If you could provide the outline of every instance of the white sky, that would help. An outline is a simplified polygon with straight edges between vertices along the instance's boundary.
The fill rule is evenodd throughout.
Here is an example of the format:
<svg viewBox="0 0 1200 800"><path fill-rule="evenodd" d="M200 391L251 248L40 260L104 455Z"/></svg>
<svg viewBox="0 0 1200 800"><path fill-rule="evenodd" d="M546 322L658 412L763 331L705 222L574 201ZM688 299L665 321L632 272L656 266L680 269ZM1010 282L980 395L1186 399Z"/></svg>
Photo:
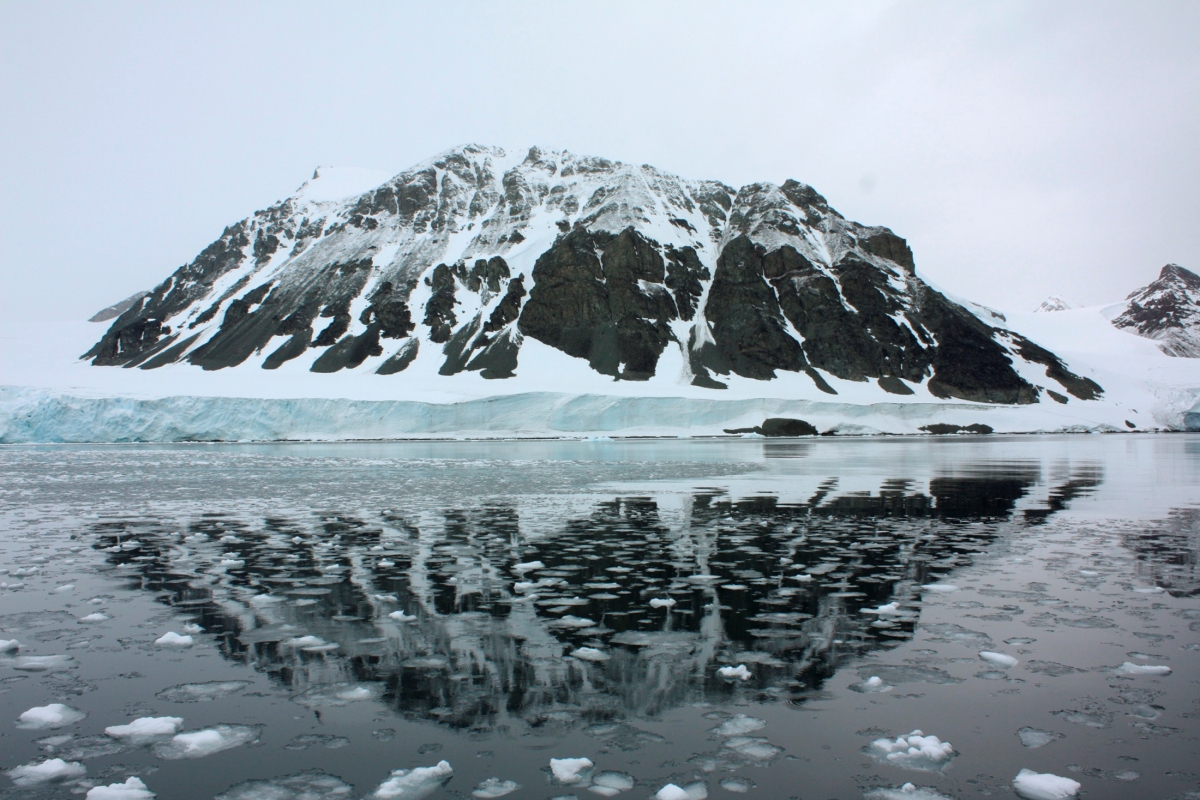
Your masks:
<svg viewBox="0 0 1200 800"><path fill-rule="evenodd" d="M97 3L7 2L0 6L0 315L9 320L77 319L160 281L217 237L223 227L291 193L320 165L373 167L395 172L458 143L475 142L522 150L533 144L657 166L689 178L716 178L732 185L792 178L811 184L849 219L888 226L909 240L922 273L949 290L1007 310L1028 311L1052 293L1079 304L1116 300L1152 279L1170 261L1200 272L1200 3L1004 2L974 3L629 2Z"/></svg>

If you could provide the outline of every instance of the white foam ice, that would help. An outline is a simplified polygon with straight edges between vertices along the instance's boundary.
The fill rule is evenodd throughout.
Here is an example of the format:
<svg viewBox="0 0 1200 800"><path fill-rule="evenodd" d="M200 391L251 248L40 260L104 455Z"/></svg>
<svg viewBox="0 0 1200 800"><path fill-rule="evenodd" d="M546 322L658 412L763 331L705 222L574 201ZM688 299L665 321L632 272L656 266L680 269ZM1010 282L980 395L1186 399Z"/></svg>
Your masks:
<svg viewBox="0 0 1200 800"><path fill-rule="evenodd" d="M718 668L717 673L720 677L729 680L737 679L744 680L748 680L752 677L752 673L748 670L744 664L739 664L735 667L731 666L725 666Z"/></svg>
<svg viewBox="0 0 1200 800"><path fill-rule="evenodd" d="M587 779L594 765L592 761L585 757L550 759L550 768L554 778L558 783L566 785L580 783Z"/></svg>
<svg viewBox="0 0 1200 800"><path fill-rule="evenodd" d="M35 763L31 763L18 766L7 771L6 775L19 787L33 786L53 782L59 782L76 779L82 777L86 774L86 767L78 762L67 762L60 758L54 758Z"/></svg>
<svg viewBox="0 0 1200 800"><path fill-rule="evenodd" d="M611 656L603 651L592 647L581 647L570 653L573 657L588 661L597 662L609 660Z"/></svg>
<svg viewBox="0 0 1200 800"><path fill-rule="evenodd" d="M926 771L940 771L948 765L955 755L953 746L933 735L926 736L919 729L894 739L881 738L874 741L863 750L881 762L910 769Z"/></svg>
<svg viewBox="0 0 1200 800"><path fill-rule="evenodd" d="M368 796L368 800L419 800L431 794L452 777L453 769L447 761L443 760L433 767L419 767L408 770L396 770Z"/></svg>
<svg viewBox="0 0 1200 800"><path fill-rule="evenodd" d="M917 786L911 783L905 783L900 788L878 787L864 792L864 800L954 800L948 796L930 788Z"/></svg>
<svg viewBox="0 0 1200 800"><path fill-rule="evenodd" d="M154 750L155 755L165 760L173 760L199 758L205 757L258 740L261 727L240 725L217 725L210 728L175 735L169 740L155 745Z"/></svg>
<svg viewBox="0 0 1200 800"><path fill-rule="evenodd" d="M86 718L87 714L79 710L60 703L55 703L44 706L30 708L19 716L17 727L22 729L35 730L57 729L74 724Z"/></svg>
<svg viewBox="0 0 1200 800"><path fill-rule="evenodd" d="M194 643L193 637L189 635L182 635L174 631L170 631L162 636L155 640L155 644L162 647L191 647Z"/></svg>
<svg viewBox="0 0 1200 800"><path fill-rule="evenodd" d="M115 738L130 738L135 739L175 735L183 725L183 718L166 716L164 717L145 717L136 719L131 723L106 727L104 731L106 735Z"/></svg>
<svg viewBox="0 0 1200 800"><path fill-rule="evenodd" d="M1028 769L1022 769L1013 781L1013 789L1018 795L1026 800L1064 800L1076 796L1081 788L1081 784L1069 778L1063 777L1048 773L1038 773Z"/></svg>
<svg viewBox="0 0 1200 800"><path fill-rule="evenodd" d="M1126 661L1121 666L1117 667L1115 671L1122 674L1141 675L1158 675L1163 676L1171 674L1172 670L1170 667L1163 665L1141 665Z"/></svg>
<svg viewBox="0 0 1200 800"><path fill-rule="evenodd" d="M156 796L141 779L135 776L130 776L125 782L93 787L87 793L85 800L153 800Z"/></svg>
<svg viewBox="0 0 1200 800"><path fill-rule="evenodd" d="M743 714L738 714L723 722L711 730L715 735L724 737L735 736L744 736L765 727L767 721Z"/></svg>
<svg viewBox="0 0 1200 800"><path fill-rule="evenodd" d="M471 793L473 797L480 798L497 798L516 792L521 786L512 780L502 780L496 777L492 777L485 780L478 785Z"/></svg>
<svg viewBox="0 0 1200 800"><path fill-rule="evenodd" d="M1010 668L1016 665L1019 660L1013 656L993 651L980 651L978 655L984 661L994 666L1004 669Z"/></svg>
<svg viewBox="0 0 1200 800"><path fill-rule="evenodd" d="M649 605L653 608L670 608L676 605L677 601L672 598L654 598L649 601Z"/></svg>

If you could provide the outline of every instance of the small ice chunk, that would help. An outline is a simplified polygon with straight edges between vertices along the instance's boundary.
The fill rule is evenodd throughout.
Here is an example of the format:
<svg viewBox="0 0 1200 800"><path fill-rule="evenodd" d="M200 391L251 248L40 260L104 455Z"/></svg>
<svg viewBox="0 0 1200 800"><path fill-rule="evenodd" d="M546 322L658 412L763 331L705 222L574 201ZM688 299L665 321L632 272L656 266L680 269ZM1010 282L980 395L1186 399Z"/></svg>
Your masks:
<svg viewBox="0 0 1200 800"><path fill-rule="evenodd" d="M1018 663L1018 659L1006 654L990 651L980 651L978 655L984 661L994 666L1004 669L1010 668L1014 666Z"/></svg>
<svg viewBox="0 0 1200 800"><path fill-rule="evenodd" d="M168 701L181 703L204 702L211 701L234 693L250 685L249 681L236 680L232 681L215 681L175 685L159 692L155 696Z"/></svg>
<svg viewBox="0 0 1200 800"><path fill-rule="evenodd" d="M402 610L397 610L388 614L389 618L399 621L403 621L410 622L418 619L417 615L408 615Z"/></svg>
<svg viewBox="0 0 1200 800"><path fill-rule="evenodd" d="M443 760L433 767L419 767L409 770L397 770L368 796L368 800L418 800L431 794L453 776L453 770L447 761Z"/></svg>
<svg viewBox="0 0 1200 800"><path fill-rule="evenodd" d="M57 669L74 668L79 666L71 656L59 654L46 656L26 656L20 657L12 664L12 668L19 671L32 672L39 672Z"/></svg>
<svg viewBox="0 0 1200 800"><path fill-rule="evenodd" d="M725 778L720 781L720 786L727 791L733 793L747 793L757 786L755 783L747 778L736 777Z"/></svg>
<svg viewBox="0 0 1200 800"><path fill-rule="evenodd" d="M229 568L238 568L244 566L244 560L238 559L231 559L227 558L222 560L218 563L220 567Z"/></svg>
<svg viewBox="0 0 1200 800"><path fill-rule="evenodd" d="M263 607L283 602L287 598L270 594L265 593L252 596L248 602L256 607Z"/></svg>
<svg viewBox="0 0 1200 800"><path fill-rule="evenodd" d="M1044 746L1060 739L1065 738L1063 734L1037 729L1026 726L1018 730L1017 734L1023 746L1027 748L1036 748Z"/></svg>
<svg viewBox="0 0 1200 800"><path fill-rule="evenodd" d="M165 760L175 760L205 757L255 741L259 738L260 730L259 726L231 725L216 725L211 728L175 735L168 741L159 743L154 749L155 755Z"/></svg>
<svg viewBox="0 0 1200 800"><path fill-rule="evenodd" d="M566 785L578 783L586 780L588 774L594 765L592 761L584 756L577 758L550 759L550 767L554 778L558 783Z"/></svg>
<svg viewBox="0 0 1200 800"><path fill-rule="evenodd" d="M1126 661L1114 671L1124 674L1147 675L1169 675L1173 671L1170 667L1163 665L1141 665Z"/></svg>
<svg viewBox="0 0 1200 800"><path fill-rule="evenodd" d="M1100 574L1098 571L1085 569L1080 569L1078 574L1083 577L1096 577Z"/></svg>
<svg viewBox="0 0 1200 800"><path fill-rule="evenodd" d="M14 639L7 640L3 639L0 639L0 653L4 653L15 652L19 650L21 646L18 640Z"/></svg>
<svg viewBox="0 0 1200 800"><path fill-rule="evenodd" d="M766 761L775 757L782 752L782 748L772 744L763 737L739 736L728 738L722 746L731 750L741 756L758 761Z"/></svg>
<svg viewBox="0 0 1200 800"><path fill-rule="evenodd" d="M188 635L182 635L176 632L172 631L165 634L161 637L155 640L155 645L166 647L189 647L193 645L194 641L192 636Z"/></svg>
<svg viewBox="0 0 1200 800"><path fill-rule="evenodd" d="M1075 797L1081 788L1081 784L1071 779L1047 773L1037 773L1028 769L1022 769L1013 781L1013 788L1018 795L1026 800L1064 800L1068 798Z"/></svg>
<svg viewBox="0 0 1200 800"><path fill-rule="evenodd" d="M948 742L942 742L936 735L925 736L921 730L914 730L906 736L901 736L893 740L881 738L874 741L863 750L881 762L910 769L926 771L940 771L949 764L955 754L953 746Z"/></svg>
<svg viewBox="0 0 1200 800"><path fill-rule="evenodd" d="M87 793L85 800L153 800L156 796L155 792L150 791L144 782L136 776L131 776L125 782L93 787Z"/></svg>
<svg viewBox="0 0 1200 800"><path fill-rule="evenodd" d="M922 585L921 588L930 591L940 593L950 593L958 591L960 589L957 585L945 583L936 583L934 584L930 584Z"/></svg>
<svg viewBox="0 0 1200 800"><path fill-rule="evenodd" d="M676 605L677 601L672 598L654 598L649 601L649 605L653 608L671 608Z"/></svg>
<svg viewBox="0 0 1200 800"><path fill-rule="evenodd" d="M851 685L850 684L849 689L862 693L884 693L892 690L894 686L885 682L878 676L871 676L865 680Z"/></svg>
<svg viewBox="0 0 1200 800"><path fill-rule="evenodd" d="M894 601L887 604L874 608L866 608L862 609L863 613L883 615L891 615L900 613L900 604Z"/></svg>
<svg viewBox="0 0 1200 800"><path fill-rule="evenodd" d="M931 788L919 787L911 783L906 783L897 789L888 787L880 787L864 792L864 800L953 800L953 799Z"/></svg>
<svg viewBox="0 0 1200 800"><path fill-rule="evenodd" d="M527 572L544 569L545 565L542 561L538 560L536 561L524 562L513 565L512 571L519 574L523 574Z"/></svg>
<svg viewBox="0 0 1200 800"><path fill-rule="evenodd" d="M738 714L712 729L712 733L722 737L737 736L744 736L765 727L767 721L742 714Z"/></svg>
<svg viewBox="0 0 1200 800"><path fill-rule="evenodd" d="M9 770L5 773L19 787L31 786L53 782L57 782L79 778L86 774L86 767L78 762L66 762L60 758L53 758L41 762L22 765Z"/></svg>
<svg viewBox="0 0 1200 800"><path fill-rule="evenodd" d="M86 713L60 703L55 703L44 706L31 708L20 715L17 727L22 729L33 730L57 729L74 724L86 718Z"/></svg>
<svg viewBox="0 0 1200 800"><path fill-rule="evenodd" d="M326 644L325 640L312 634L299 637L294 637L281 642L282 646L298 648L318 647Z"/></svg>
<svg viewBox="0 0 1200 800"><path fill-rule="evenodd" d="M587 788L592 792L604 796L614 796L619 793L630 790L636 785L633 777L626 773L615 771L605 771L593 776L591 785Z"/></svg>
<svg viewBox="0 0 1200 800"><path fill-rule="evenodd" d="M175 735L183 724L183 718L166 716L167 717L147 717L139 718L130 723L123 725L110 726L105 728L105 735L116 738L132 738L136 739L160 736Z"/></svg>
<svg viewBox="0 0 1200 800"><path fill-rule="evenodd" d="M655 800L689 800L689 795L683 788L673 783L669 783L661 788L655 795Z"/></svg>
<svg viewBox="0 0 1200 800"><path fill-rule="evenodd" d="M55 593L63 593L73 591L75 588L74 584L67 584L59 586L52 590L54 594Z"/></svg>
<svg viewBox="0 0 1200 800"><path fill-rule="evenodd" d="M726 666L718 668L717 673L720 677L729 680L733 679L748 680L752 677L752 673L748 670L744 664L740 664L735 667L730 666Z"/></svg>
<svg viewBox="0 0 1200 800"><path fill-rule="evenodd" d="M82 624L90 624L103 622L109 620L110 617L100 612L95 612L80 618L78 622Z"/></svg>
<svg viewBox="0 0 1200 800"><path fill-rule="evenodd" d="M186 633L196 635L204 632L205 629L200 625L193 623L188 623L183 626L183 628Z"/></svg>
<svg viewBox="0 0 1200 800"><path fill-rule="evenodd" d="M496 777L492 777L485 780L478 785L471 793L473 797L480 798L498 798L512 793L520 788L520 785L511 780L502 780Z"/></svg>
<svg viewBox="0 0 1200 800"><path fill-rule="evenodd" d="M584 660L596 662L605 661L610 659L610 655L601 650L590 647L580 647L570 654L574 657Z"/></svg>
<svg viewBox="0 0 1200 800"><path fill-rule="evenodd" d="M266 780L250 780L239 783L217 796L214 800L331 800L335 798L349 800L353 795L353 787L336 777L318 770L312 770L289 775L282 776Z"/></svg>

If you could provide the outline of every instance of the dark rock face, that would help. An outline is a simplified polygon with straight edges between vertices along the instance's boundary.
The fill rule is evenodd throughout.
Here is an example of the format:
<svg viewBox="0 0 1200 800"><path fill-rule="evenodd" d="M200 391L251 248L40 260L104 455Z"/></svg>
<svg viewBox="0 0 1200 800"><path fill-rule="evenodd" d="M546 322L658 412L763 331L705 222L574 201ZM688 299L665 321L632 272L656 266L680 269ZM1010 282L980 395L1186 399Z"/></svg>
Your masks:
<svg viewBox="0 0 1200 800"><path fill-rule="evenodd" d="M139 292L121 301L113 304L101 310L88 319L89 322L102 322L117 318L136 303L149 294L146 292Z"/></svg>
<svg viewBox="0 0 1200 800"><path fill-rule="evenodd" d="M963 426L962 425L943 423L935 423L919 427L919 430L925 431L931 434L939 435L963 433L982 434L992 434L994 429L990 426L980 423L975 423Z"/></svg>
<svg viewBox="0 0 1200 800"><path fill-rule="evenodd" d="M1158 278L1147 286L1129 295L1124 311L1112 321L1115 326L1158 341L1160 349L1168 355L1179 357L1200 358L1200 276L1175 264L1168 264L1162 269Z"/></svg>
<svg viewBox="0 0 1200 800"><path fill-rule="evenodd" d="M818 429L807 421L790 418L768 418L760 425L752 428L726 429L725 433L735 434L748 433L755 433L767 437L785 437L814 436L819 434Z"/></svg>
<svg viewBox="0 0 1200 800"><path fill-rule="evenodd" d="M836 381L870 382L885 394L908 398L922 386L936 396L997 404L1096 399L1103 390L1045 349L999 326L1004 318L973 312L931 289L916 275L913 255L905 240L886 228L863 226L844 219L810 186L794 181L752 184L737 190L715 181L687 181L649 167L532 148L518 165L501 169L502 150L469 145L447 152L356 197L328 202L299 193L226 229L216 241L151 292L132 299L86 356L94 364L152 369L181 360L211 371L256 362L269 371L297 358L317 373L359 368L387 376L404 372L417 358L432 360L442 376L475 371L487 379L519 378L520 349L528 336L617 380L646 380L660 373L667 349L696 386L722 390L732 378L768 380L786 372L805 373L819 392L836 396ZM1183 354L1177 330L1186 329L1200 278L1171 266L1128 311L1129 322ZM1020 378L1035 364L1062 393Z"/></svg>

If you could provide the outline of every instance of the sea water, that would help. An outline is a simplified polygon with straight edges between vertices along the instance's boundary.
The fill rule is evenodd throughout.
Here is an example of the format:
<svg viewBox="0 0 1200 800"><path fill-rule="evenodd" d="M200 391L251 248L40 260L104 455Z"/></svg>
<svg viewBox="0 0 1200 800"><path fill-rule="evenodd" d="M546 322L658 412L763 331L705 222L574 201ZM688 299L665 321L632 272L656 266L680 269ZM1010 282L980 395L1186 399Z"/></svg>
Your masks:
<svg viewBox="0 0 1200 800"><path fill-rule="evenodd" d="M1103 436L377 443L0 448L0 777L0 797L124 798L713 797L805 798L1035 796L1079 790L1089 798L1186 797L1200 790L1200 437L1132 434Z"/></svg>

